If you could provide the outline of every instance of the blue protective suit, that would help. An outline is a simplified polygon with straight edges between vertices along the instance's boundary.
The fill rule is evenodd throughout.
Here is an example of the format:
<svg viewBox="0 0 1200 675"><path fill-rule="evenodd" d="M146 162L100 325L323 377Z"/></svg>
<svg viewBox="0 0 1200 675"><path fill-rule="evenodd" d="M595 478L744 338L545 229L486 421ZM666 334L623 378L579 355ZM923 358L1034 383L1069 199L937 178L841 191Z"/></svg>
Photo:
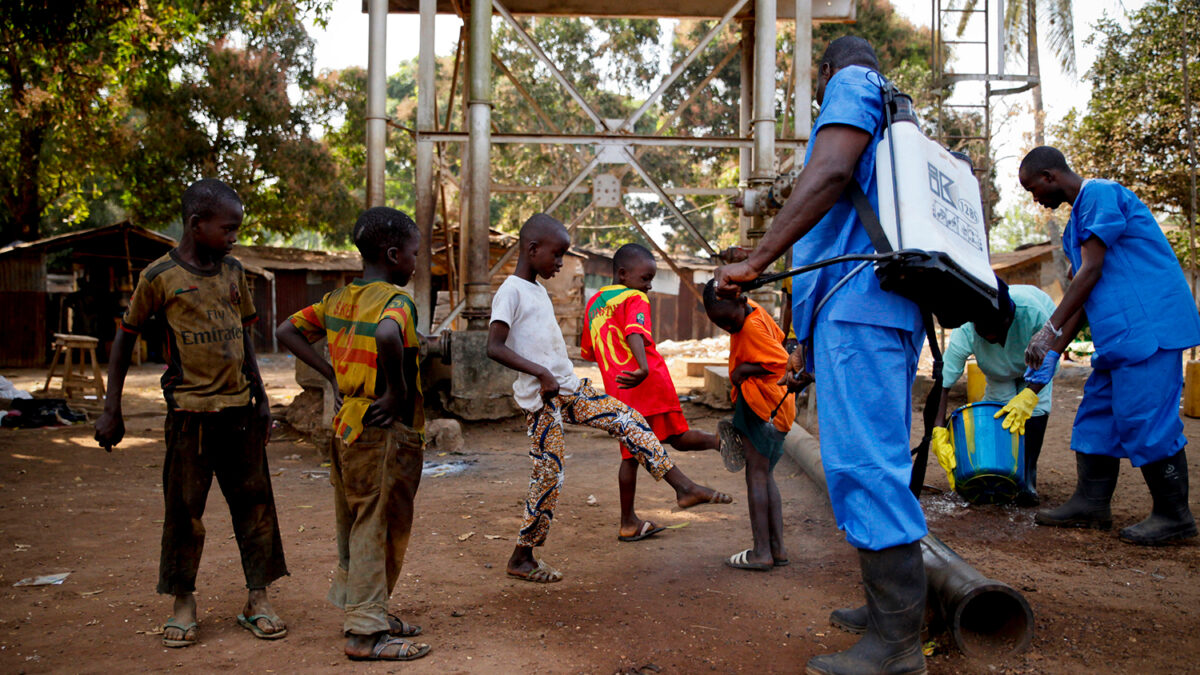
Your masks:
<svg viewBox="0 0 1200 675"><path fill-rule="evenodd" d="M813 341L809 366L816 377L822 458L830 497L837 523L855 548L878 550L917 541L928 532L920 505L908 488L912 465L910 450L911 391L924 334L918 306L902 296L882 291L872 269L864 269L853 276L816 311L834 285L857 266L847 262L793 278L793 323L798 339ZM883 112L878 73L857 65L840 69L826 85L825 98L810 137L815 142L824 126L849 125L874 135L855 167L855 177L874 208L879 209L875 176L876 147L881 137ZM793 266L850 253L869 253L875 250L849 199L843 196L814 228L792 247Z"/></svg>
<svg viewBox="0 0 1200 675"><path fill-rule="evenodd" d="M1100 278L1083 304L1096 350L1092 360L1093 374L1088 378L1073 429L1072 448L1079 452L1129 458L1135 467L1175 455L1186 443L1178 410L1182 384L1181 350L1200 344L1200 319L1177 259L1149 209L1128 189L1113 181L1093 179L1084 181L1063 234L1063 248L1075 271L1081 266L1081 244L1095 235L1107 246Z"/></svg>

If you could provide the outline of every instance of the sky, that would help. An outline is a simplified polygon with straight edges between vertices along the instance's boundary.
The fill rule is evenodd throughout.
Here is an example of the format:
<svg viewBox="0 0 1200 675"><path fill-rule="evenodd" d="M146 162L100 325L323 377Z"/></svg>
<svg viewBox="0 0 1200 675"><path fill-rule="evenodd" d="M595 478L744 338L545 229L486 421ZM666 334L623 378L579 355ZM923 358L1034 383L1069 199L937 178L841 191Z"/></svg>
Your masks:
<svg viewBox="0 0 1200 675"><path fill-rule="evenodd" d="M1080 80L1095 60L1095 48L1086 42L1097 20L1106 15L1125 23L1124 17L1142 7L1146 0L1083 0L1074 3L1074 18L1077 77L1072 78L1059 71L1055 57L1044 49L1041 56L1046 126L1049 131L1072 108L1085 108L1090 95L1090 86ZM315 54L318 69L339 69L354 65L367 66L367 16L361 12L362 0L335 0L327 26L323 28L310 26L310 33L316 42ZM1017 201L1016 169L1021 153L1031 144L1032 120L1028 115L1016 117L1003 126L996 123L994 141L1003 209ZM387 70L392 73L401 62L417 57L419 42L417 15L388 15ZM453 54L461 22L454 16L438 16L435 34L436 53ZM932 0L891 0L897 11L915 24L929 26ZM957 62L951 65L959 72L981 72L981 57L977 55L973 59L967 48L960 48ZM1015 103L1029 104L1029 94L1006 97L994 108L993 116L999 117L999 109ZM1023 72L1024 64L1009 63L1009 72ZM970 97L969 87L959 87L960 97ZM1000 0L990 0L994 9Z"/></svg>

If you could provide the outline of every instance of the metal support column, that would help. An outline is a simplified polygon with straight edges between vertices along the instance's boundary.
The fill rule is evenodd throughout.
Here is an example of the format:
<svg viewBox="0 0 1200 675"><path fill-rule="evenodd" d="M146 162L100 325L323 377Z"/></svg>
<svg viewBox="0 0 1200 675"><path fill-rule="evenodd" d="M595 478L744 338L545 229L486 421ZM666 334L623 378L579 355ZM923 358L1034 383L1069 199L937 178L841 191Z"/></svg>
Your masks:
<svg viewBox="0 0 1200 675"><path fill-rule="evenodd" d="M468 222L463 234L463 245L466 250L466 307L464 315L468 322L468 329L486 330L490 310L489 241L490 212L491 74L491 30L492 4L490 0L472 0L469 21L469 60L468 64L469 98L468 122L469 150Z"/></svg>
<svg viewBox="0 0 1200 675"><path fill-rule="evenodd" d="M753 115L754 150L749 188L764 193L773 185L775 177L775 105L776 37L777 33L775 0L755 0L754 62ZM752 227L748 234L751 240L756 242L765 231L766 219L759 215L754 217Z"/></svg>
<svg viewBox="0 0 1200 675"><path fill-rule="evenodd" d="M386 38L387 0L368 0L369 28L366 127L366 207L382 206L384 202L385 154L387 129L386 104Z"/></svg>
<svg viewBox="0 0 1200 675"><path fill-rule="evenodd" d="M753 106L753 74L755 21L749 19L741 21L741 52L740 75L741 88L739 104L739 135L747 138L750 134ZM739 147L739 189L743 194L748 187L752 169L752 149ZM739 209L738 245L748 247L750 243L748 235L752 222L752 218Z"/></svg>
<svg viewBox="0 0 1200 675"><path fill-rule="evenodd" d="M421 134L436 131L435 64L435 36L436 0L419 0L420 22L416 124L417 130L415 178L416 186L416 208L415 219L421 234L421 245L418 249L416 270L413 281L413 287L418 314L417 330L428 334L434 307L431 276L432 235L436 203L434 191L433 163L434 143L422 140Z"/></svg>
<svg viewBox="0 0 1200 675"><path fill-rule="evenodd" d="M797 169L801 167L806 151L808 137L812 126L812 78L811 74L812 58L812 0L795 0L795 25L793 107L794 111L793 138L806 140L805 144L797 147L792 167Z"/></svg>

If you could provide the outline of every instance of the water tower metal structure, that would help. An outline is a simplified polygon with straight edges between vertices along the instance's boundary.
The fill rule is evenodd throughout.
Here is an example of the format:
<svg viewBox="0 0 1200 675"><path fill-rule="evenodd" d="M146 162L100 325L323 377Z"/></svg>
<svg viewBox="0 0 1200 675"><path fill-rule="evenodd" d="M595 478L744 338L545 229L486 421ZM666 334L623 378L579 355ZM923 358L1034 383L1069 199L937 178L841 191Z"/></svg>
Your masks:
<svg viewBox="0 0 1200 675"><path fill-rule="evenodd" d="M736 196L744 190L771 186L780 167L777 148L802 152L811 124L811 25L816 22L850 22L856 14L853 0L794 0L777 4L776 0L608 0L364 0L363 9L369 16L367 148L367 206L383 204L384 149L387 130L385 57L386 13L418 13L421 17L416 132L416 221L429 242L442 180L449 178L446 167L437 164L435 148L448 143L466 144L460 181L462 294L448 319L463 316L468 330L486 330L492 276L517 253L514 246L496 264L489 264L489 205L492 192L546 192L549 200L542 210L554 214L572 193L588 191L585 182L592 178L593 202L576 214L556 214L573 229L593 207L617 207L631 219L631 226L642 229L625 208L619 182L614 196L608 174L593 175L602 164L618 163L641 178L645 191L658 197L671 214L674 225L691 234L698 246L711 253L715 251L672 200L679 195L695 194ZM516 19L521 16L717 19L698 45L679 62L635 112L623 120L603 119ZM719 33L736 22L741 27L741 67L740 134L735 137L663 135L683 110L690 106L738 50L734 50L686 98L653 134L633 134L632 128ZM490 117L493 65L526 98L531 110L540 115L538 104L491 49L493 17L498 15L551 74L598 131L592 134L495 131ZM489 165L491 147L502 142L592 148L595 152L573 179L560 186L494 186ZM740 174L739 188L664 188L640 160L642 149L653 146L721 147L739 150ZM450 131L449 114L440 122L435 115L434 20L437 14L457 14L465 22L456 57L467 64L462 79L467 103L465 131ZM800 30L795 45L793 90L795 127L789 138L776 138L776 22L798 18L809 30ZM430 308L429 248L423 247L414 286L419 307ZM763 231L763 216L742 215L740 228L743 240ZM432 329L427 312L422 315L422 330Z"/></svg>

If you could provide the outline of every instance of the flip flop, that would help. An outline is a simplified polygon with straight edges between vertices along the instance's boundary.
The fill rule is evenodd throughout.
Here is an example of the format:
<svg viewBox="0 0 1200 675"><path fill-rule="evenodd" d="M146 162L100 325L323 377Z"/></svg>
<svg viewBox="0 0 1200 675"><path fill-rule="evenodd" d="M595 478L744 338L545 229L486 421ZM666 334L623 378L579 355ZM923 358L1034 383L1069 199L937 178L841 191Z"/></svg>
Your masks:
<svg viewBox="0 0 1200 675"><path fill-rule="evenodd" d="M730 419L724 419L719 422L717 427L719 443L719 448L725 468L730 472L739 472L745 467L745 452L741 442L740 436L736 431Z"/></svg>
<svg viewBox="0 0 1200 675"><path fill-rule="evenodd" d="M773 563L773 567L784 567L790 565L790 559L775 559Z"/></svg>
<svg viewBox="0 0 1200 675"><path fill-rule="evenodd" d="M537 567L524 574L519 574L508 571L507 575L514 578L535 583L555 583L561 581L563 577L561 572L552 568L543 561L538 559Z"/></svg>
<svg viewBox="0 0 1200 675"><path fill-rule="evenodd" d="M748 549L735 554L725 561L725 565L737 569L756 571L768 571L772 569L773 565L769 563L752 563L748 561L748 556L753 550Z"/></svg>
<svg viewBox="0 0 1200 675"><path fill-rule="evenodd" d="M389 621L389 629L388 634L395 637L405 638L419 636L422 632L422 627L418 625L408 623L395 614L390 612L386 615ZM390 627L393 621L399 624L399 629L393 629Z"/></svg>
<svg viewBox="0 0 1200 675"><path fill-rule="evenodd" d="M164 636L162 640L163 645L170 648L183 648L191 646L198 642L198 623L194 621L187 625L183 625L175 621L174 617L170 617L165 623L163 627L164 631ZM185 639L169 639L165 637L165 630L168 628L174 628L182 631ZM187 632L196 630L192 639L186 639Z"/></svg>
<svg viewBox="0 0 1200 675"><path fill-rule="evenodd" d="M236 618L239 625L253 633L256 638L268 640L281 639L287 635L287 628L269 633L263 630L257 625L257 621L263 619L269 620L273 625L278 626L281 621L277 615L258 614L248 617L240 614Z"/></svg>
<svg viewBox="0 0 1200 675"><path fill-rule="evenodd" d="M650 537L667 529L666 527L658 526L650 521L644 521L637 535L627 536L619 535L618 540L622 542L636 542Z"/></svg>
<svg viewBox="0 0 1200 675"><path fill-rule="evenodd" d="M427 644L411 642L385 633L380 635L375 643L369 656L348 656L349 660L358 661L409 661L418 659L429 653L431 647ZM382 652L390 646L401 645L403 649L395 656L383 656ZM408 655L408 650L411 645L417 647L417 652Z"/></svg>
<svg viewBox="0 0 1200 675"><path fill-rule="evenodd" d="M732 496L722 492L713 489L709 499L687 506L680 506L680 510L685 510L708 504L729 504L733 502Z"/></svg>

